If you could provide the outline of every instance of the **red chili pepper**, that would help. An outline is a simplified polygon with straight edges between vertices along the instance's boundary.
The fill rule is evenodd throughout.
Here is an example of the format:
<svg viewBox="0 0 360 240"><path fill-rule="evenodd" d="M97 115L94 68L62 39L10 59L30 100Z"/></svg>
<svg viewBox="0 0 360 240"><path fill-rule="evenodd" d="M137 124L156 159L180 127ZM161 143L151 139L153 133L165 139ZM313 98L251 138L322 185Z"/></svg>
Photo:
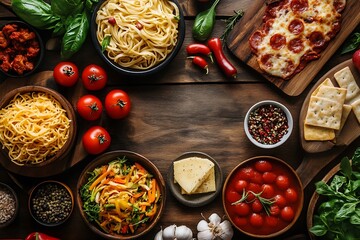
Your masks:
<svg viewBox="0 0 360 240"><path fill-rule="evenodd" d="M26 240L61 240L58 238L52 237L43 233L37 232L32 232L34 233L30 233L25 239Z"/></svg>
<svg viewBox="0 0 360 240"><path fill-rule="evenodd" d="M205 70L206 70L206 74L208 74L209 71L207 62L206 61L206 60L199 56L191 56L187 58L192 59L192 62L196 65L200 67Z"/></svg>
<svg viewBox="0 0 360 240"><path fill-rule="evenodd" d="M224 54L222 48L222 44L220 38L213 38L208 41L208 46L211 50L213 53L218 64L226 76L235 78L237 74L237 70L236 69L229 61Z"/></svg>
<svg viewBox="0 0 360 240"><path fill-rule="evenodd" d="M192 55L201 54L209 56L209 57L212 63L213 61L212 53L211 51L208 46L207 46L203 44L198 43L194 43L187 46L186 50L189 55Z"/></svg>

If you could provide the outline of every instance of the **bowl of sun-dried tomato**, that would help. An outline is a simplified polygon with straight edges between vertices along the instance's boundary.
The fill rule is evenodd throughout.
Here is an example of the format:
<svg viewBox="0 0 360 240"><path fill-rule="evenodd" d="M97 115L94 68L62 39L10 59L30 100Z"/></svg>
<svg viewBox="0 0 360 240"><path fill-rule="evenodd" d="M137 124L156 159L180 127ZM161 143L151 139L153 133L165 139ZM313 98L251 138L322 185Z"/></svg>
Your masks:
<svg viewBox="0 0 360 240"><path fill-rule="evenodd" d="M248 111L245 117L244 122L244 129L247 136L250 141L255 145L259 147L268 149L277 147L281 145L288 139L291 134L293 127L293 121L291 113L284 105L278 102L271 100L265 100L257 103L252 106Z"/></svg>
<svg viewBox="0 0 360 240"><path fill-rule="evenodd" d="M4 80L4 79L12 77L24 77L33 73L41 62L44 54L44 49L42 40L38 32L30 25L22 21L12 21L4 24L0 25L0 78Z"/></svg>

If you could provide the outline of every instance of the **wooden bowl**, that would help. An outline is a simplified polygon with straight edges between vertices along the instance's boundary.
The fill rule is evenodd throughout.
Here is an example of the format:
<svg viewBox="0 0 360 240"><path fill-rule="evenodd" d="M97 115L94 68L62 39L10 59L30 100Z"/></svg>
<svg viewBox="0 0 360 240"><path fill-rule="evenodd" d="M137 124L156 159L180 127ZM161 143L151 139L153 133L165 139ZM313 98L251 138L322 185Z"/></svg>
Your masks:
<svg viewBox="0 0 360 240"><path fill-rule="evenodd" d="M99 156L95 159L90 162L84 169L80 175L77 185L77 205L83 219L88 227L95 233L103 238L112 240L121 239L125 240L138 238L149 232L158 222L165 208L166 196L166 189L165 182L161 173L155 165L148 159L141 155L134 152L122 150L118 150L103 154ZM80 192L85 183L86 184L90 175L88 174L96 168L106 165L110 162L118 158L124 158L124 157L132 163L138 163L148 171L156 180L158 184L160 193L160 201L155 214L145 227L141 227L137 229L133 234L123 234L107 233L103 230L94 222L90 221L83 208L83 201L81 197L81 192Z"/></svg>
<svg viewBox="0 0 360 240"><path fill-rule="evenodd" d="M302 183L294 169L284 161L275 157L269 156L256 156L243 161L234 168L227 177L223 188L222 197L223 207L228 218L234 227L241 232L249 236L259 238L272 238L281 235L291 228L295 223L300 215L303 205L304 196ZM272 201L269 211L269 215L264 211L264 207L259 208L259 204L255 203L254 198L250 191ZM232 204L238 201L245 195L250 193L250 196L240 204ZM288 179L284 182L284 175ZM283 196L277 200L278 195ZM282 179L277 176L283 176Z"/></svg>
<svg viewBox="0 0 360 240"><path fill-rule="evenodd" d="M49 227L59 226L68 220L73 210L74 206L74 199L73 194L70 188L65 184L61 182L52 180L48 180L39 183L30 191L30 195L28 201L28 208L31 215L34 220L41 225ZM52 205L58 205L63 203L63 207L56 206L60 209L52 213ZM35 210L35 200L39 205L40 210ZM40 213L44 213L49 220L42 219L43 214ZM58 215L65 212L64 216L60 216ZM64 194L64 196L58 196L58 194Z"/></svg>
<svg viewBox="0 0 360 240"><path fill-rule="evenodd" d="M18 198L16 193L9 185L0 182L0 189L1 195L2 197L6 196L7 200L5 201L3 197L2 200L2 204L5 204L5 202L9 201L8 203L12 204L13 209L5 210L10 212L7 213L9 214L5 222L0 222L0 229L8 226L15 220L18 213L19 205ZM4 209L0 209L0 212L5 211Z"/></svg>
<svg viewBox="0 0 360 240"><path fill-rule="evenodd" d="M7 149L1 149L1 154L3 155L0 160L1 164L8 170L17 174L34 177L38 176L36 173L44 170L43 167L51 165L57 161L61 161L67 157L73 146L76 136L76 116L73 108L66 98L59 93L49 88L44 87L40 86L25 86L13 90L9 92L1 99L0 104L0 109L6 107L9 103L14 97L17 93L23 94L31 92L43 92L48 94L55 98L61 105L66 112L67 116L71 122L69 132L69 138L61 149L54 155L48 158L47 160L37 164L29 164L19 165L13 162L9 157Z"/></svg>

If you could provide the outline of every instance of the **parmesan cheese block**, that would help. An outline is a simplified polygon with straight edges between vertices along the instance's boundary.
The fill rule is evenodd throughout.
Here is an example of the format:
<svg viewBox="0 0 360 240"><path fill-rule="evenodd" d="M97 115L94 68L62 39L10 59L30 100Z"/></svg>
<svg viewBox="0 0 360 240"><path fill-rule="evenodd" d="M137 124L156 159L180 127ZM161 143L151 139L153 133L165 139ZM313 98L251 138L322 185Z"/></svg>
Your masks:
<svg viewBox="0 0 360 240"><path fill-rule="evenodd" d="M208 159L197 157L191 157L183 159L174 162L174 181L178 183L182 189L184 189L186 193L192 193L203 183L205 179L207 179L211 172L211 169L214 168L214 163Z"/></svg>
<svg viewBox="0 0 360 240"><path fill-rule="evenodd" d="M181 194L197 194L204 193L215 192L216 190L215 172L215 167L211 168L209 176L205 179L203 183L193 192L192 193L188 193L183 189L181 189Z"/></svg>

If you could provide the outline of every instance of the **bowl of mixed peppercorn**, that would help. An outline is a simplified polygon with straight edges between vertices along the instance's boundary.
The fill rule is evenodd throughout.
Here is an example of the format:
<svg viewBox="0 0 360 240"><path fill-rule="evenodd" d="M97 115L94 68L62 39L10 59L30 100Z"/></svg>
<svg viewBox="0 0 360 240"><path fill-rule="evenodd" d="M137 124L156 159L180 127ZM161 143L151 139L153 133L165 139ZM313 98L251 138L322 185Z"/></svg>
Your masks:
<svg viewBox="0 0 360 240"><path fill-rule="evenodd" d="M74 198L71 189L65 184L57 181L50 180L39 183L31 190L28 205L30 213L34 220L40 224L48 227L57 226L65 222L70 216L73 210L74 204Z"/></svg>
<svg viewBox="0 0 360 240"><path fill-rule="evenodd" d="M293 127L293 121L291 113L284 105L278 102L271 100L265 100L257 103L252 106L248 111L245 117L244 122L244 129L247 136L250 141L255 145L259 147L268 149L277 147L283 144L288 139L291 134Z"/></svg>
<svg viewBox="0 0 360 240"><path fill-rule="evenodd" d="M18 199L16 194L14 190L8 185L0 182L0 228L2 228L6 227L12 223L15 219L17 215L19 206Z"/></svg>

